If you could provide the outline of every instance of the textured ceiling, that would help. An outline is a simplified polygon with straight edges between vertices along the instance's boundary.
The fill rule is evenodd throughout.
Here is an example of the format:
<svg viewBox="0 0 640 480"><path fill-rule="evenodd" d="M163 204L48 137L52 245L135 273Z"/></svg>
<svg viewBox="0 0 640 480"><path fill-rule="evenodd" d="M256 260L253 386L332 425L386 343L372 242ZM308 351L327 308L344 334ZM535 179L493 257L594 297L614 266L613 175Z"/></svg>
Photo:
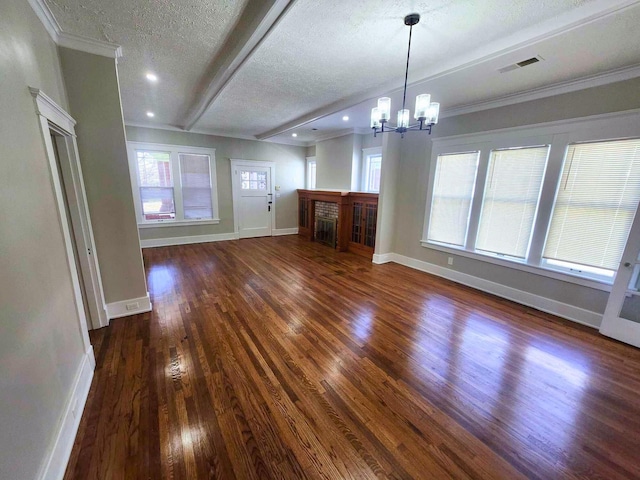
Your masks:
<svg viewBox="0 0 640 480"><path fill-rule="evenodd" d="M124 114L126 122L148 122L146 111L153 111L158 122L169 125L181 125L189 107L194 101L194 95L202 89L201 83L209 64L218 53L240 17L247 1L162 0L46 0L47 4L64 31L121 45L125 56L119 60L118 66ZM147 71L155 72L160 79L156 84L151 84L144 78Z"/></svg>
<svg viewBox="0 0 640 480"><path fill-rule="evenodd" d="M640 63L640 2L614 0L295 0L269 33L217 94L194 127L196 131L247 137L290 128L303 122L296 141L309 142L345 128L368 128L368 115L373 101L361 101L402 86L408 33L401 19L408 13L417 12L423 17L414 30L409 81L417 84L408 97L426 91L433 94L445 109L495 98ZM152 1L46 0L64 31L122 44L125 56L119 63L125 122L156 126L183 126L194 103L209 100L201 94L216 72L209 71L214 57L228 49L225 43L247 29L243 9L262 0L229 1L211 0ZM546 60L528 68L500 75L498 68L539 54ZM614 6L636 4L626 10L599 18L598 13ZM152 70L161 78L157 85L150 85L144 78L145 71ZM293 141L289 132L272 136L274 141ZM394 110L399 108L400 96L393 92ZM153 110L157 116L150 121L144 111ZM322 112L318 119L310 122L314 112ZM350 122L342 122L342 114L350 115Z"/></svg>

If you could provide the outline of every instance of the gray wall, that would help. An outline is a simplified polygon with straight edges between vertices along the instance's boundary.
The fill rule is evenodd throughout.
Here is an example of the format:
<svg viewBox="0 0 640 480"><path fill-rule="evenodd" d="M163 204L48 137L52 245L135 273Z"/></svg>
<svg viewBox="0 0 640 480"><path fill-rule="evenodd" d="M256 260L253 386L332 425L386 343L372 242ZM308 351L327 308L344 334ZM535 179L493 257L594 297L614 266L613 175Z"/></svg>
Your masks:
<svg viewBox="0 0 640 480"><path fill-rule="evenodd" d="M232 233L234 230L230 159L257 160L276 162L276 176L274 185L280 185L280 197L275 199L276 205L276 229L297 228L297 188L304 188L306 163L305 158L307 148L280 144L184 132L126 126L128 141L157 143L216 148L216 167L220 223L216 225L199 225L193 226L146 228L140 229L140 236L142 240L187 236Z"/></svg>
<svg viewBox="0 0 640 480"><path fill-rule="evenodd" d="M316 145L316 160L317 170L316 185L317 189L331 189L349 191L351 188L353 147L356 134L348 134L339 137L319 142Z"/></svg>
<svg viewBox="0 0 640 480"><path fill-rule="evenodd" d="M56 47L26 1L10 0L0 4L0 111L1 153L3 172L0 176L0 201L7 207L0 209L0 363L3 367L0 371L0 479L29 479L36 478L53 445L59 422L69 399L84 353L83 343L74 301L71 278L47 159L32 98L27 86L39 88L63 107L68 105Z"/></svg>
<svg viewBox="0 0 640 480"><path fill-rule="evenodd" d="M68 89L70 112L77 122L76 128L77 140L106 303L142 297L147 294L146 284L137 228L127 157L125 132L123 123L116 64L113 59L61 47L60 54L65 82Z"/></svg>
<svg viewBox="0 0 640 480"><path fill-rule="evenodd" d="M602 314L608 297L606 292L464 257L454 255L454 267L447 266L448 254L420 246L424 221L428 179L431 157L431 141L427 135L416 133L407 135L400 143L400 162L397 180L397 201L394 212L396 217L394 251L403 255L485 279ZM612 112L640 108L640 78L628 81L500 108L443 119L434 129L433 137L438 137L470 133Z"/></svg>

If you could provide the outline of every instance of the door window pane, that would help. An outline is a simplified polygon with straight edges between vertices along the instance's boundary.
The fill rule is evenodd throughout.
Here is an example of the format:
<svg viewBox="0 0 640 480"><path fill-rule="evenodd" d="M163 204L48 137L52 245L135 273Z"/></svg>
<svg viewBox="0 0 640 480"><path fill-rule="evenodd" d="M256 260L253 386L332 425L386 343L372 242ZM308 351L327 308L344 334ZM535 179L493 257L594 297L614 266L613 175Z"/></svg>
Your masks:
<svg viewBox="0 0 640 480"><path fill-rule="evenodd" d="M256 172L258 171L241 171L241 189L246 190L258 190L267 191L267 171Z"/></svg>

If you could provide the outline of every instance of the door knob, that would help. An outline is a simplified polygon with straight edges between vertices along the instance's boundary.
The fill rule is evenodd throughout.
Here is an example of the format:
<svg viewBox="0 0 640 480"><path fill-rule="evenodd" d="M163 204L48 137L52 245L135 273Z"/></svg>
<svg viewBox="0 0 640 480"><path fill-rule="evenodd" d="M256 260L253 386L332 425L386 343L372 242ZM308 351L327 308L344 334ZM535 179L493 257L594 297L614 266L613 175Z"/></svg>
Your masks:
<svg viewBox="0 0 640 480"><path fill-rule="evenodd" d="M629 262L625 262L624 265L624 267L628 267L627 268L631 266L631 263Z"/></svg>

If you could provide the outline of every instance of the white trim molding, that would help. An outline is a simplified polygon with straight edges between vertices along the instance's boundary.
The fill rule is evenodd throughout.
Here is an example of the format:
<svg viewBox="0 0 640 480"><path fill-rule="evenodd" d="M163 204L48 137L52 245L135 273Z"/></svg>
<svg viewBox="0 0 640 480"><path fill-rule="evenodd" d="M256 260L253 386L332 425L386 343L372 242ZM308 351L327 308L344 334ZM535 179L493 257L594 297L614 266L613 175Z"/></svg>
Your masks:
<svg viewBox="0 0 640 480"><path fill-rule="evenodd" d="M537 295L464 273L402 255L395 253L388 253L381 255L374 255L373 263L378 264L392 262L430 274L447 279L460 284L513 301L520 304L573 321L592 328L598 328L602 320L602 314L584 309L552 299Z"/></svg>
<svg viewBox="0 0 640 480"><path fill-rule="evenodd" d="M63 478L72 450L82 415L88 396L95 369L95 359L92 346L85 352L78 370L71 393L67 402L57 430L55 441L38 478L42 480L58 480Z"/></svg>
<svg viewBox="0 0 640 480"><path fill-rule="evenodd" d="M57 44L61 47L68 48L106 57L117 59L123 57L122 46L112 43L72 34L60 32Z"/></svg>
<svg viewBox="0 0 640 480"><path fill-rule="evenodd" d="M176 237L170 237L142 240L140 242L142 248L148 248L181 245L203 243L234 240L239 240L239 235L236 233L231 232L231 233L200 235Z"/></svg>
<svg viewBox="0 0 640 480"><path fill-rule="evenodd" d="M298 234L298 227L294 228L273 229L272 230L272 236L277 236L294 235Z"/></svg>
<svg viewBox="0 0 640 480"><path fill-rule="evenodd" d="M568 93L632 79L640 76L640 65L633 65L633 66L621 68L598 74L558 83L522 92L506 95L483 101L468 104L446 109L440 114L440 118L444 118L487 110L521 103Z"/></svg>
<svg viewBox="0 0 640 480"><path fill-rule="evenodd" d="M149 312L152 310L152 306L148 291L147 295L143 297L134 298L111 303L105 305L105 309L110 320L127 316Z"/></svg>
<svg viewBox="0 0 640 480"><path fill-rule="evenodd" d="M75 136L74 128L76 123L75 119L54 101L38 88L29 87L29 90L34 99L36 106L36 113L45 117L50 121L66 130L70 135Z"/></svg>
<svg viewBox="0 0 640 480"><path fill-rule="evenodd" d="M64 32L49 7L44 0L28 0L28 2L52 39L58 46L116 59L122 57L122 47L116 44Z"/></svg>

